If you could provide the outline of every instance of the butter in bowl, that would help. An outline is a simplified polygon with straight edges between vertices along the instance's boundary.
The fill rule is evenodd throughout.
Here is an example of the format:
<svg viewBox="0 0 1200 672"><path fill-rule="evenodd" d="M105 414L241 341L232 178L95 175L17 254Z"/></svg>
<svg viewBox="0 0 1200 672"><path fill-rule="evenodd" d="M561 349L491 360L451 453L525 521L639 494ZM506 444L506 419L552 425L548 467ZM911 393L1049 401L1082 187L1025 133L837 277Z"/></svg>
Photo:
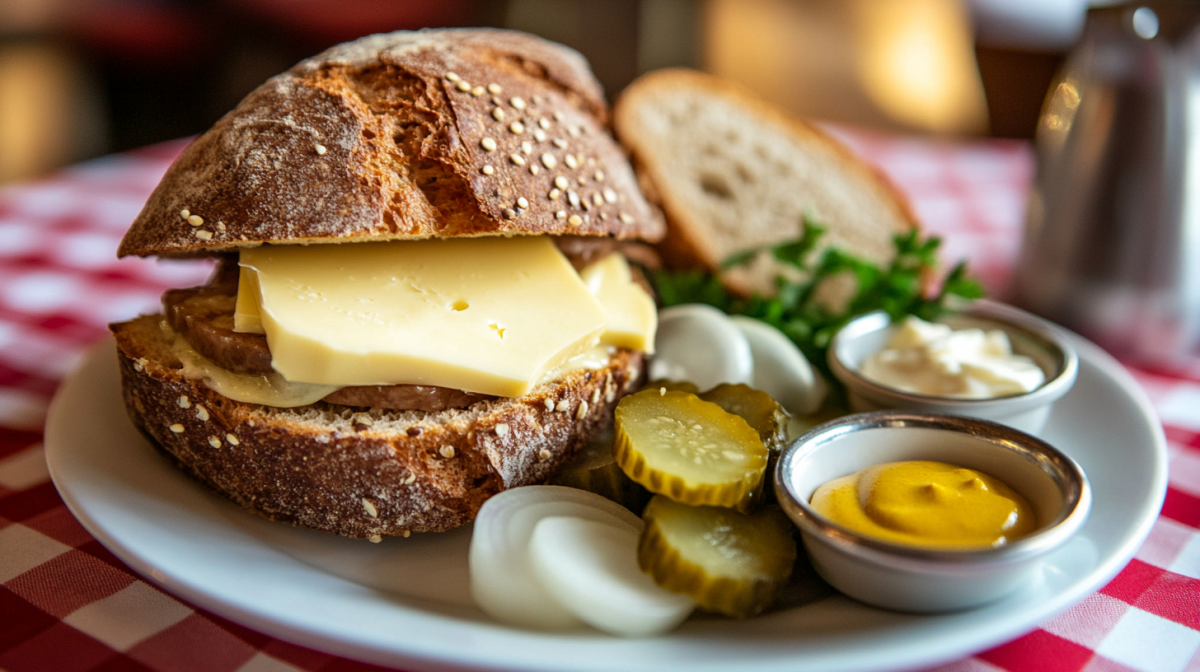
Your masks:
<svg viewBox="0 0 1200 672"><path fill-rule="evenodd" d="M886 312L874 312L854 319L839 331L828 350L828 363L833 374L845 387L852 412L894 409L975 417L999 422L1035 435L1043 430L1054 402L1071 390L1078 373L1078 356L1061 329L1042 319L1005 304L980 300L963 312L940 320L938 324L910 323L893 324Z"/></svg>

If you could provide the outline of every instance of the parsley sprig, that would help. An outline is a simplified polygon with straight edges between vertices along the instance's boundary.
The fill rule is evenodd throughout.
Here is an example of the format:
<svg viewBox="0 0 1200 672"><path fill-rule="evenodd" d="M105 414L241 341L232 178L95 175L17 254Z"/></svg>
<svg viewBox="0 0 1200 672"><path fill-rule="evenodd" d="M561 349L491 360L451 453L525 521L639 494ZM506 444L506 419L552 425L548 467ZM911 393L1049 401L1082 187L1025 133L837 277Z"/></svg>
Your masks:
<svg viewBox="0 0 1200 672"><path fill-rule="evenodd" d="M981 284L968 276L965 262L960 262L945 277L936 293L927 296L925 280L937 271L937 253L941 240L937 237L921 238L916 230L894 236L895 256L887 266L883 267L832 246L817 251L818 244L827 229L806 216L800 238L779 244L753 248L734 254L721 264L721 271L747 264L765 251L778 261L799 271L799 281L781 274L776 277L776 295L768 297L756 295L746 298L729 293L715 275L702 271L660 271L654 274L655 285L664 306L688 303L705 303L729 313L754 317L777 327L795 343L812 363L832 382L826 363L826 352L835 333L853 318L869 312L885 310L895 322L910 314L930 321L952 311L953 297L969 300L983 297L984 293ZM829 277L850 273L857 281L855 294L843 308L834 310L816 300L816 289Z"/></svg>

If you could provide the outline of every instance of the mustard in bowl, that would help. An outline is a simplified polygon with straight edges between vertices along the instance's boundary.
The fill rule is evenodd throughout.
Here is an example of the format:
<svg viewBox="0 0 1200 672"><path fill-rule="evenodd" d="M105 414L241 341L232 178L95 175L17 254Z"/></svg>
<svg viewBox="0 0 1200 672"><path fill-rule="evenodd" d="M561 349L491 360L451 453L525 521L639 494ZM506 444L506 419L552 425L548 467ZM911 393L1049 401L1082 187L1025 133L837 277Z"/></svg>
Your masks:
<svg viewBox="0 0 1200 672"><path fill-rule="evenodd" d="M1004 598L1037 578L1043 558L1065 545L1085 522L1091 507L1091 490L1084 472L1071 458L1042 440L1002 424L965 417L896 411L882 411L852 415L820 426L798 438L784 450L775 468L775 488L780 505L798 528L812 565L825 580L848 596L876 606L907 612L942 612L974 608ZM884 525L883 535L859 528L853 521L822 513L820 497L814 507L814 495L824 486L862 471L906 462L939 463L947 478L911 477L897 489L903 496L885 495L878 504L897 525ZM963 489L968 500L976 496L980 485L1012 502L1023 500L1009 512L1023 508L998 539L961 532L978 521L978 516L963 515L963 498L946 490ZM1006 520L1005 505L987 513L990 503L975 512ZM923 515L946 515L959 520L925 520ZM913 497L912 491L928 489L928 496Z"/></svg>
<svg viewBox="0 0 1200 672"><path fill-rule="evenodd" d="M908 460L874 465L825 483L814 492L809 503L818 514L830 521L870 537L899 544L931 548L996 548L1027 535L1037 528L1037 516L1026 499L1002 481L980 471L929 460Z"/></svg>

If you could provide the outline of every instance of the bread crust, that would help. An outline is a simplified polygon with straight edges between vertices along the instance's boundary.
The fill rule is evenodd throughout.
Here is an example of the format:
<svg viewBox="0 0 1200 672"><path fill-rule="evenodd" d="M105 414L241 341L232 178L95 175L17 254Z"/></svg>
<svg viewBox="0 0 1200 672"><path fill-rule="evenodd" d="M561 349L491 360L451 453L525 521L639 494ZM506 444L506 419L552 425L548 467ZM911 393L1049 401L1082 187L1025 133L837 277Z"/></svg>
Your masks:
<svg viewBox="0 0 1200 672"><path fill-rule="evenodd" d="M863 240L871 250L857 248L853 241L842 237L849 233L840 222L821 222L831 227L826 242L843 245L852 252L863 253L877 262L885 261L891 250L891 235L917 226L917 221L906 199L879 170L863 161L841 143L814 126L765 101L740 85L708 74L686 69L662 69L643 75L623 91L613 107L613 125L618 138L629 152L643 192L652 203L661 208L666 218L668 233L657 247L666 265L674 269L702 268L716 273L723 259L721 252L708 240L709 227L685 194L670 185L681 177L669 173L654 148L655 139L639 120L639 108L658 97L699 93L707 97L724 100L741 109L760 123L779 132L781 140L789 137L799 144L816 147L833 157L839 168L855 176L855 187L881 204L887 219L894 224ZM728 289L744 295L763 290L762 283L751 282L739 268L720 274ZM781 236L791 236L781 228Z"/></svg>
<svg viewBox="0 0 1200 672"><path fill-rule="evenodd" d="M605 369L572 372L519 398L479 402L466 409L427 413L353 409L322 402L294 409L277 409L238 402L221 396L196 379L186 378L170 347L171 332L162 328L163 316L153 315L111 325L117 343L125 404L134 424L160 449L191 474L250 511L270 519L341 535L377 541L383 537L452 529L472 520L484 501L501 490L546 481L609 421L619 398L637 388L644 376L644 354L618 349Z"/></svg>
<svg viewBox="0 0 1200 672"><path fill-rule="evenodd" d="M568 48L522 33L482 29L449 29L375 35L328 50L269 80L187 147L165 175L121 243L118 256L196 257L267 243L324 243L498 235L572 234L656 241L666 232L659 214L643 199L625 155L608 133L605 99L584 58Z"/></svg>

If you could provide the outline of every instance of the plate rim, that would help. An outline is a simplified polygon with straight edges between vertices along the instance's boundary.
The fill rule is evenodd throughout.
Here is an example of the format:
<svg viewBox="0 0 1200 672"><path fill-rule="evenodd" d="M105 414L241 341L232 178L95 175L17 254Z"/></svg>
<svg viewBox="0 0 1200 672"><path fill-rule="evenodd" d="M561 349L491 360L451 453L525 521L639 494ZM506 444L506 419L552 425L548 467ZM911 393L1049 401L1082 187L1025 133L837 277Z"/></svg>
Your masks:
<svg viewBox="0 0 1200 672"><path fill-rule="evenodd" d="M316 627L298 618L281 618L279 612L264 608L250 609L159 567L126 544L124 540L91 515L89 504L78 500L60 458L59 429L73 392L86 383L86 376L108 356L115 372L114 346L111 336L89 350L59 388L48 410L44 443L50 475L68 508L91 534L130 567L151 582L200 607L277 638L308 646L318 645L325 652L378 664L415 666L424 669L562 669L563 661L524 657L500 660L497 650L479 652L466 645L449 652L429 642L408 641L402 646L384 646L367 635ZM821 669L885 669L897 666L918 666L950 661L1016 637L1083 599L1113 578L1133 557L1158 518L1167 490L1167 451L1165 434L1149 399L1130 373L1106 352L1080 336L1068 335L1084 360L1121 389L1152 431L1150 451L1154 459L1151 492L1141 502L1142 511L1116 551L1096 564L1086 578L1051 596L1035 617L1029 615L981 633L978 627L971 637L956 636L957 643L939 648L936 654L922 655L910 646L883 656L840 662L823 653ZM446 621L450 630L464 625L498 631L502 639L515 639L515 644L530 643L557 635L523 632L488 623L464 623L444 615L412 611L419 620ZM797 659L776 655L754 661L753 667L760 670L797 669ZM324 573L259 540L255 542L311 572ZM618 648L638 649L627 640L611 639ZM349 581L326 573L327 579L362 589ZM574 669L602 669L587 666L589 661L577 659ZM700 667L725 666L728 662L702 661ZM662 668L643 664L639 669L665 669L666 665ZM589 638L586 642L610 642L602 638ZM201 484L189 479L195 487L207 491Z"/></svg>

